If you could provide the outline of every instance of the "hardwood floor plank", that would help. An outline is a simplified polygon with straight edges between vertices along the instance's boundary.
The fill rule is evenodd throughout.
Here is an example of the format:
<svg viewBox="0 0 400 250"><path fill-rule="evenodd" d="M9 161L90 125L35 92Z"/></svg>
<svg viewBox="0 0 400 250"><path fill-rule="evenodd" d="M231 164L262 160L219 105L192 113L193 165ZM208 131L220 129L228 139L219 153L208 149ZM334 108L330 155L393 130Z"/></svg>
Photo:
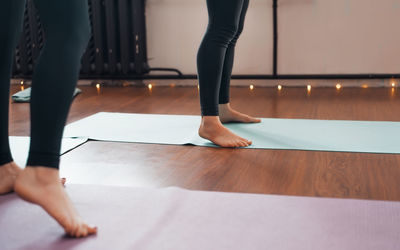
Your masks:
<svg viewBox="0 0 400 250"><path fill-rule="evenodd" d="M72 183L82 183L155 187L177 186L190 189L215 191L307 196L370 199L400 201L400 155L275 150L221 149L202 147L127 143L95 142L91 141L62 157L61 172ZM256 88L252 91L244 87L232 87L232 106L257 117L356 120L400 121L400 100L396 89L376 88L345 88L338 91L333 88L314 88L309 96L305 88L285 88L280 92L273 88ZM151 92L145 87L102 87L99 94L95 87L87 86L79 86L84 92L74 100L69 117L68 122L72 122L101 111L116 112L199 115L199 99L197 87L154 87ZM29 104L11 104L10 135L29 135ZM11 92L17 92L20 87L13 84Z"/></svg>

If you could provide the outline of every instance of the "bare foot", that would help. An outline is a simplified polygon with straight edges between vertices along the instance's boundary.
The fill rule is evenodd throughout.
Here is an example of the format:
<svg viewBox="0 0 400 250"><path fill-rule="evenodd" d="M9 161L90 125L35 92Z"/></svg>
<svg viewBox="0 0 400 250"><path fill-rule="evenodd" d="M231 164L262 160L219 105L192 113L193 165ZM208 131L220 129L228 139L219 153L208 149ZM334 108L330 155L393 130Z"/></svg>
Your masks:
<svg viewBox="0 0 400 250"><path fill-rule="evenodd" d="M68 196L63 187L60 183L59 172L57 169L42 167L27 167L17 177L14 188L16 193L23 199L29 202L39 205L62 226L67 234L72 237L85 237L89 235L97 233L97 228L89 226L84 222L83 222Z"/></svg>
<svg viewBox="0 0 400 250"><path fill-rule="evenodd" d="M241 137L233 133L225 127L221 123L218 116L203 116L199 130L199 135L203 138L211 141L215 144L222 147L246 147L252 144L252 142Z"/></svg>
<svg viewBox="0 0 400 250"><path fill-rule="evenodd" d="M229 103L225 104L221 104L219 105L220 119L222 123L236 122L243 123L260 123L262 119L255 118L245 114L239 112L231 108Z"/></svg>
<svg viewBox="0 0 400 250"><path fill-rule="evenodd" d="M15 162L11 162L0 166L0 195L6 194L14 191L14 184L18 174L23 170L17 166Z"/></svg>

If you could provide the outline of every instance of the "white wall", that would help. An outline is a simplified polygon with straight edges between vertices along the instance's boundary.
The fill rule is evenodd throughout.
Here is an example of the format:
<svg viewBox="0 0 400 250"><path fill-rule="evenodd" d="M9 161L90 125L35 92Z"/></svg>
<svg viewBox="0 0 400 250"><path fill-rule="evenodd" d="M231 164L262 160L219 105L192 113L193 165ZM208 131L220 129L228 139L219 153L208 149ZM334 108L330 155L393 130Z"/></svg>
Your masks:
<svg viewBox="0 0 400 250"><path fill-rule="evenodd" d="M399 26L400 22L400 0L279 0L279 58L278 65L280 74L312 74L341 73L400 73L400 30ZM151 67L171 67L180 69L186 74L196 74L196 54L207 24L206 0L147 0L148 53ZM246 21L244 33L238 43L236 62L234 70L234 74L272 74L272 0L250 0L250 6Z"/></svg>
<svg viewBox="0 0 400 250"><path fill-rule="evenodd" d="M400 73L400 31L399 24L400 0L280 0L279 33L279 74L326 73Z"/></svg>
<svg viewBox="0 0 400 250"><path fill-rule="evenodd" d="M148 0L146 13L147 17L147 28L148 50L149 63L151 67L169 67L181 69L184 74L196 74L196 59L197 51L207 26L208 18L205 0ZM255 74L259 73L270 74L272 71L272 46L271 42L272 28L272 0L250 0L250 6L245 25L245 29L241 37L238 41L234 73L239 74Z"/></svg>

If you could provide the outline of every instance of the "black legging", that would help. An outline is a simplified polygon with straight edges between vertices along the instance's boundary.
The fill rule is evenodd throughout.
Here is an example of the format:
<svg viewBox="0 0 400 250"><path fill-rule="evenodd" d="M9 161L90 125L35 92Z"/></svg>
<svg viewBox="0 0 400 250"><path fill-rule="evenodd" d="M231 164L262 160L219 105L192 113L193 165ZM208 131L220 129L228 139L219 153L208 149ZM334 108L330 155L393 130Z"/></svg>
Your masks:
<svg viewBox="0 0 400 250"><path fill-rule="evenodd" d="M243 30L244 22L249 3L249 0L207 0L207 4L209 16L209 22L207 30L200 47L197 59L199 83L200 85L200 99L202 116L219 116L218 104L225 104L229 102L229 91L235 51L235 46L238 38Z"/></svg>
<svg viewBox="0 0 400 250"><path fill-rule="evenodd" d="M42 166L54 168L58 168L59 164L61 141L64 127L71 103L73 94L78 78L81 57L87 45L90 34L90 29L87 0L34 0L35 5L38 10L44 30L46 43L37 62L32 82L31 105L31 141L27 166ZM14 49L17 44L22 29L25 0L2 0L0 4L0 166L13 161L10 151L8 136L8 120L10 79Z"/></svg>

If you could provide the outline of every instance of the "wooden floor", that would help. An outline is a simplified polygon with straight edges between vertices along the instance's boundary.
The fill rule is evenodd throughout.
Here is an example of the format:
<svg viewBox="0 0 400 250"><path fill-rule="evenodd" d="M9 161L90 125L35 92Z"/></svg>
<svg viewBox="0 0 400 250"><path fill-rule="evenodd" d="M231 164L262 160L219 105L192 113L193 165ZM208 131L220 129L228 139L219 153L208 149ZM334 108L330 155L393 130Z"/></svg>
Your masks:
<svg viewBox="0 0 400 250"><path fill-rule="evenodd" d="M400 155L323 152L275 150L220 149L204 147L101 142L89 142L62 157L61 174L68 178L68 183L77 183L155 187L177 186L189 189L199 190L308 196L352 198L400 201ZM344 88L339 91L333 88L312 89L309 95L305 89L299 88L284 89L279 92L274 88L255 88L233 87L232 92L232 105L242 111L258 117L354 120L400 121L400 89L373 88ZM95 87L82 86L83 93L76 98L73 104L69 118L69 123L100 111L167 114L199 114L198 93L197 87L154 87L151 91L144 87L103 87L99 93ZM11 104L10 135L29 135L29 104ZM17 92L20 87L13 84L11 93Z"/></svg>

